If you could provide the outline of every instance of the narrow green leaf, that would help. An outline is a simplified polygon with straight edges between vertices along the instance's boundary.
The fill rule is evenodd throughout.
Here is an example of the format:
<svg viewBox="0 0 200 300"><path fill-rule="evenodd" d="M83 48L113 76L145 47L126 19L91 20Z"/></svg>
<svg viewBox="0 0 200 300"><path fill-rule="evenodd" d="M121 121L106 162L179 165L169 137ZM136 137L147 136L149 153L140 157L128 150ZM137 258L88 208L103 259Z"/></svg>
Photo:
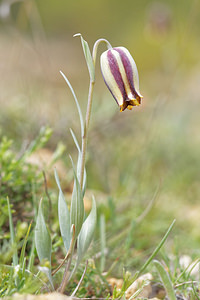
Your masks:
<svg viewBox="0 0 200 300"><path fill-rule="evenodd" d="M51 266L51 238L48 230L46 226L42 210L42 199L40 202L37 219L36 221L35 236L35 243L37 252L40 262L41 262L44 260L48 260Z"/></svg>
<svg viewBox="0 0 200 300"><path fill-rule="evenodd" d="M162 281L167 293L169 299L172 300L176 300L176 297L172 282L171 281L169 275L160 262L156 260L154 260L154 264L157 270Z"/></svg>
<svg viewBox="0 0 200 300"><path fill-rule="evenodd" d="M29 257L27 270L30 272L33 272L33 268L35 256L35 239L33 239L32 242L30 253Z"/></svg>
<svg viewBox="0 0 200 300"><path fill-rule="evenodd" d="M74 91L69 81L62 71L60 71L61 76L62 75L68 86L69 87L75 101L77 108L79 116L81 128L81 134L83 137L84 133L84 123L82 113L78 100Z"/></svg>
<svg viewBox="0 0 200 300"><path fill-rule="evenodd" d="M65 199L64 195L62 191L58 175L55 168L54 172L57 185L59 189L58 209L58 213L60 230L61 234L64 244L66 251L67 252L68 252L70 245L71 240L70 225L70 215Z"/></svg>
<svg viewBox="0 0 200 300"><path fill-rule="evenodd" d="M144 271L156 255L159 251L165 242L171 231L176 221L177 220L173 220L172 224L171 224L163 238L159 244L149 258L144 264L141 268L138 274L138 276Z"/></svg>
<svg viewBox="0 0 200 300"><path fill-rule="evenodd" d="M91 242L93 238L94 233L96 224L97 213L96 212L96 203L94 198L93 196L92 203L92 208L89 215L88 216L84 222L81 229L80 233L79 233L77 246L78 252L78 261L80 262L82 258L88 249Z"/></svg>
<svg viewBox="0 0 200 300"><path fill-rule="evenodd" d="M74 176L74 186L72 196L71 206L70 215L70 219L71 227L74 223L75 227L75 239L76 239L81 229L83 223L84 217L84 212L83 195L81 189L80 184L78 180L74 165L72 158L70 157L72 164Z"/></svg>
<svg viewBox="0 0 200 300"><path fill-rule="evenodd" d="M19 261L20 268L24 267L23 266L24 261L25 257L26 244L27 244L28 239L32 223L30 223L30 224L27 231L26 236L25 236L22 248Z"/></svg>
<svg viewBox="0 0 200 300"><path fill-rule="evenodd" d="M15 241L15 234L13 222L11 209L9 199L7 196L8 213L9 215L9 220L10 236L11 244L13 248L16 248ZM18 264L18 260L17 249L14 249L13 256L13 266L17 266Z"/></svg>
<svg viewBox="0 0 200 300"><path fill-rule="evenodd" d="M95 79L95 69L92 57L88 44L83 38L81 34L77 34L73 36L80 36L83 50L84 54L88 69L90 77L90 78L93 82Z"/></svg>
<svg viewBox="0 0 200 300"><path fill-rule="evenodd" d="M92 57L88 44L83 38L81 35L81 41L84 53L84 54L88 68L89 74L90 74L90 78L93 82L95 79L95 70L93 61Z"/></svg>
<svg viewBox="0 0 200 300"><path fill-rule="evenodd" d="M81 162L82 154L79 144L75 135L72 129L70 127L70 131L73 139L78 151L78 155L77 170L77 176L80 183L81 166ZM82 190L83 196L84 196L86 188L86 180L87 176L86 174L86 170L84 167L83 187Z"/></svg>
<svg viewBox="0 0 200 300"><path fill-rule="evenodd" d="M72 129L70 127L70 132L71 134L75 144L79 153L81 152L81 150L77 139Z"/></svg>
<svg viewBox="0 0 200 300"><path fill-rule="evenodd" d="M103 272L105 268L105 257L106 241L106 235L105 222L105 218L104 214L101 214L100 219L100 234L101 250L101 264L100 262L101 268L101 272Z"/></svg>

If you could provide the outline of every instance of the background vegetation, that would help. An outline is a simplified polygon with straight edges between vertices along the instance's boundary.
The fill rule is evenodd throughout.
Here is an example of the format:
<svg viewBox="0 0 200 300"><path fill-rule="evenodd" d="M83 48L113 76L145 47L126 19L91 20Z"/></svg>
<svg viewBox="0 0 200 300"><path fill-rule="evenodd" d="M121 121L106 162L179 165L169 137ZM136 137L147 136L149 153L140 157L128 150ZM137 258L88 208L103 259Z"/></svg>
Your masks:
<svg viewBox="0 0 200 300"><path fill-rule="evenodd" d="M97 79L89 138L87 164L88 187L96 196L99 214L103 212L106 219L107 242L109 249L107 259L110 265L116 258L120 257L115 271L118 276L122 276L122 266L131 271L136 270L153 250L174 218L178 220L164 248L166 255L171 254L179 258L186 253L194 260L200 257L200 204L200 161L199 157L200 141L199 129L200 125L199 113L200 107L200 51L200 4L198 0L156 1L148 0L54 1L17 1L1 0L0 5L0 108L1 147L0 152L0 167L3 171L3 160L6 151L11 160L23 157L23 162L21 166L14 165L15 174L5 180L14 178L10 189L6 189L1 173L0 242L3 250L4 239L9 237L6 196L10 196L10 201L13 205L15 225L21 222L28 223L31 218L27 212L33 211L32 193L33 181L36 188L36 207L41 196L45 194L41 170L45 168L49 178L49 186L53 207L56 206L56 186L51 177L55 160L62 155L60 174L66 193L71 193L72 172L68 155L76 156L76 150L69 132L69 127L79 134L78 117L72 97L58 70L61 70L67 75L76 92L84 112L86 105L89 79L79 39L71 37L80 31L91 47L97 38L105 37L114 46L126 46L135 59L140 74L140 89L144 99L141 107L121 113L105 86L97 64ZM137 227L134 222L149 204L156 191L158 191L153 207ZM37 138L42 126L49 126L53 131L52 135L45 133L45 140ZM27 149L31 149L31 141L36 140L38 146L24 156ZM51 217L54 222L53 228L56 233L58 226L55 215L52 210ZM93 250L99 251L99 234L97 229L96 241ZM120 234L124 229L128 230L121 238ZM10 255L7 259L4 263L9 263ZM45 148L43 153L37 149ZM9 159L4 163L8 165Z"/></svg>

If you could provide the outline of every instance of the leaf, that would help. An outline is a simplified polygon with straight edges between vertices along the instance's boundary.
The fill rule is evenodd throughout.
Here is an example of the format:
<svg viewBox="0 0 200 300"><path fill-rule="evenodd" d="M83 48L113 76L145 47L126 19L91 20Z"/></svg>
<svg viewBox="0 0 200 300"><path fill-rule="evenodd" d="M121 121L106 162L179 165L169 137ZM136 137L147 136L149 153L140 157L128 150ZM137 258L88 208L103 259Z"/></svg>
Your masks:
<svg viewBox="0 0 200 300"><path fill-rule="evenodd" d="M81 153L81 150L79 144L75 135L72 129L70 127L70 132L71 134L75 144L79 153Z"/></svg>
<svg viewBox="0 0 200 300"><path fill-rule="evenodd" d="M154 259L154 264L159 274L165 288L169 299L171 300L175 300L177 299L175 293L172 282L171 281L169 275L163 266L159 261L155 260Z"/></svg>
<svg viewBox="0 0 200 300"><path fill-rule="evenodd" d="M30 272L33 272L33 268L35 256L35 239L33 239L32 242L30 253L29 257L27 270Z"/></svg>
<svg viewBox="0 0 200 300"><path fill-rule="evenodd" d="M11 243L12 247L16 247L15 244L15 234L13 222L11 209L9 199L7 196L7 202L9 218L9 222L10 236ZM17 249L14 249L13 254L13 266L17 266L18 264L18 260Z"/></svg>
<svg viewBox="0 0 200 300"><path fill-rule="evenodd" d="M21 269L24 263L25 257L25 255L26 246L28 239L29 235L32 224L32 222L31 222L28 228L26 235L24 239L23 244L21 251L19 262L20 267Z"/></svg>
<svg viewBox="0 0 200 300"><path fill-rule="evenodd" d="M97 213L96 212L96 205L94 197L93 198L92 208L90 212L90 213L86 219L83 224L80 232L78 238L78 242L77 246L78 250L78 261L80 262L84 254L85 254L88 249L91 242L93 238L94 233L96 224Z"/></svg>
<svg viewBox="0 0 200 300"><path fill-rule="evenodd" d="M80 184L78 180L74 165L72 158L70 157L72 164L74 176L74 186L72 196L71 206L70 215L70 219L71 227L74 223L75 227L75 239L76 239L81 229L83 222L84 216L84 212L83 195L81 189Z"/></svg>
<svg viewBox="0 0 200 300"><path fill-rule="evenodd" d="M159 251L164 244L172 229L176 221L175 218L172 223L168 229L164 236L158 245L149 258L144 264L141 268L138 274L138 275L142 273L147 267Z"/></svg>
<svg viewBox="0 0 200 300"><path fill-rule="evenodd" d="M75 144L78 150L78 154L77 171L77 176L80 183L81 166L81 162L82 154L79 144L75 135L72 129L70 127L70 131ZM86 173L86 169L84 168L83 185L82 191L83 195L84 196L86 188L86 180L87 176Z"/></svg>
<svg viewBox="0 0 200 300"><path fill-rule="evenodd" d="M42 199L40 202L37 219L36 221L35 236L35 243L36 249L40 262L46 260L50 263L49 264L50 267L41 267L41 271L43 271L47 276L51 285L51 286L54 291L54 288L51 273L51 249L52 247L51 242L51 238L48 230L46 226L42 210Z"/></svg>
<svg viewBox="0 0 200 300"><path fill-rule="evenodd" d="M100 217L100 236L101 252L100 267L102 274L105 268L105 258L106 242L106 235L105 222L105 218L104 214L101 214Z"/></svg>
<svg viewBox="0 0 200 300"><path fill-rule="evenodd" d="M42 210L42 199L40 202L37 219L36 221L35 236L35 243L37 252L40 262L41 262L44 260L48 260L51 265L51 238L48 230L46 226Z"/></svg>
<svg viewBox="0 0 200 300"><path fill-rule="evenodd" d="M94 83L95 77L95 69L92 57L88 44L83 38L81 34L76 34L73 36L77 37L75 36L80 36L83 50L84 54L88 69L90 77L90 78Z"/></svg>
<svg viewBox="0 0 200 300"><path fill-rule="evenodd" d="M57 185L59 189L58 209L58 213L60 230L61 234L64 244L66 251L67 252L68 252L70 245L71 240L70 225L70 215L65 199L64 195L61 188L59 178L55 168L54 173Z"/></svg>
<svg viewBox="0 0 200 300"><path fill-rule="evenodd" d="M76 104L79 116L81 128L81 134L83 137L84 133L84 123L82 113L78 100L72 87L69 81L62 71L60 71L60 73L63 77L67 84L70 89Z"/></svg>

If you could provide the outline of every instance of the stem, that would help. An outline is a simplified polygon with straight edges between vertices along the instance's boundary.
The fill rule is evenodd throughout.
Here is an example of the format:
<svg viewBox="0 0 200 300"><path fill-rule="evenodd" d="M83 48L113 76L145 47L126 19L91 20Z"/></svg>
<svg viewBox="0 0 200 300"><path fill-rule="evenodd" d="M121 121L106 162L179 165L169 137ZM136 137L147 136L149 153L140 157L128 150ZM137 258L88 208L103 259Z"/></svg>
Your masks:
<svg viewBox="0 0 200 300"><path fill-rule="evenodd" d="M104 43L106 43L108 49L112 48L111 44L105 39L101 38L103 39L98 39L95 43L93 49L92 55L94 63L94 67L95 67L96 59L97 51L99 44L103 42Z"/></svg>
<svg viewBox="0 0 200 300"><path fill-rule="evenodd" d="M80 179L80 183L81 189L83 186L84 171L85 165L85 161L87 146L88 133L90 118L92 105L93 93L94 88L95 80L90 79L89 91L88 96L88 101L86 114L84 130L84 133L82 137L82 153L81 162ZM111 45L106 39L98 39L95 43L93 47L92 57L93 59L94 68L95 68L96 62L96 57L99 44L102 42L106 43L108 49L113 47Z"/></svg>
<svg viewBox="0 0 200 300"><path fill-rule="evenodd" d="M85 165L85 160L87 145L88 132L90 117L91 113L92 103L93 92L95 81L91 80L90 81L88 97L88 102L86 114L85 124L84 129L84 133L82 137L82 151L81 164L80 179L80 183L81 189L83 186L84 171Z"/></svg>
<svg viewBox="0 0 200 300"><path fill-rule="evenodd" d="M70 258L69 259L66 266L64 274L60 287L58 288L58 292L63 293L64 293L65 289L69 279L69 270L71 265L73 252L74 251L75 241L75 227L73 223L72 228L72 238L69 251L68 252L66 256L66 259ZM55 270L54 273L55 275ZM65 262L65 259L64 260ZM57 269L56 270L57 272Z"/></svg>
<svg viewBox="0 0 200 300"><path fill-rule="evenodd" d="M69 271L72 259L72 255L71 254L70 258L67 263L64 274L63 279L61 285L58 290L58 292L62 293L63 294L67 285L69 278Z"/></svg>

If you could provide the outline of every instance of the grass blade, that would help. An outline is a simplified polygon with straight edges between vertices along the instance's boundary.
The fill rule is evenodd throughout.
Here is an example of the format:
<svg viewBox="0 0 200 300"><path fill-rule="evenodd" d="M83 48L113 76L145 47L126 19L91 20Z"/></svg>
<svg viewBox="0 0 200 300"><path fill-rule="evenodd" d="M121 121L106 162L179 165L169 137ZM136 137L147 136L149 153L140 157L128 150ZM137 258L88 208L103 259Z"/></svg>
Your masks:
<svg viewBox="0 0 200 300"><path fill-rule="evenodd" d="M13 266L17 266L18 264L18 260L17 249L14 248L16 248L15 241L15 234L13 222L11 209L9 199L7 196L8 213L9 215L9 220L10 236L11 244L14 249L13 256Z"/></svg>
<svg viewBox="0 0 200 300"><path fill-rule="evenodd" d="M172 224L171 224L163 238L152 254L146 262L142 267L139 272L138 275L139 276L147 267L159 251L165 242L171 231L176 221L177 220L173 220Z"/></svg>
<svg viewBox="0 0 200 300"><path fill-rule="evenodd" d="M33 268L35 256L35 241L33 238L32 242L32 246L31 247L29 259L28 264L27 270L31 272L33 271Z"/></svg>
<svg viewBox="0 0 200 300"><path fill-rule="evenodd" d="M105 218L104 214L101 214L100 219L100 234L101 250L101 259L100 266L101 272L103 272L105 268L105 258L106 242L106 235L105 222Z"/></svg>
<svg viewBox="0 0 200 300"><path fill-rule="evenodd" d="M20 256L19 262L20 268L22 268L24 263L25 255L26 246L28 239L30 231L32 225L32 221L29 226L25 237L24 240Z"/></svg>

